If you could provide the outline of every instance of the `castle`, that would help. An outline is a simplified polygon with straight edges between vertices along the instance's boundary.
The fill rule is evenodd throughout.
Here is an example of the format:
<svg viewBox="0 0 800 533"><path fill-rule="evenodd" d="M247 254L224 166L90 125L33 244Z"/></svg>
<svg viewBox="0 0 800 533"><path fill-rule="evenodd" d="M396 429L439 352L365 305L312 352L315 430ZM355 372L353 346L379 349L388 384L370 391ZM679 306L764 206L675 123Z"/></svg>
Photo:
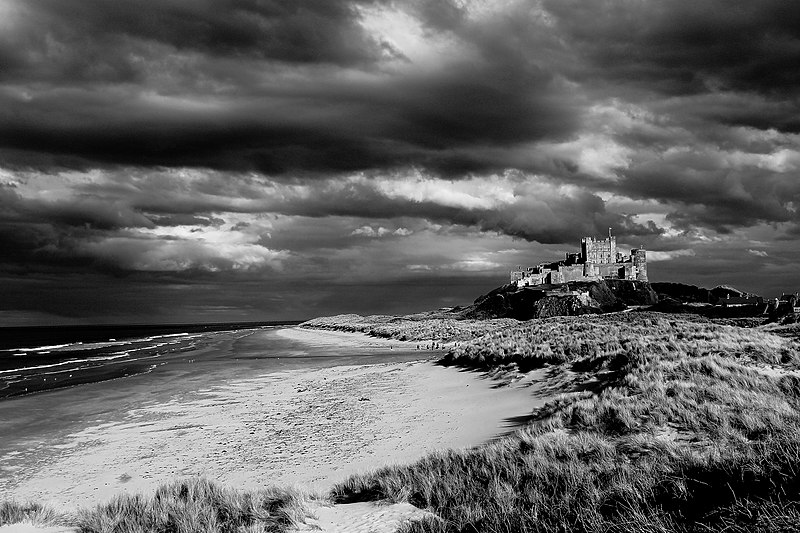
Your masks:
<svg viewBox="0 0 800 533"><path fill-rule="evenodd" d="M616 279L648 281L645 248L633 249L628 256L618 251L616 245L616 240L609 227L609 237L600 241L590 237L584 237L581 241L581 251L572 253L567 252L564 260L551 263L541 263L537 266L511 271L511 283L521 287L548 284L558 284L573 281L593 281L603 279Z"/></svg>

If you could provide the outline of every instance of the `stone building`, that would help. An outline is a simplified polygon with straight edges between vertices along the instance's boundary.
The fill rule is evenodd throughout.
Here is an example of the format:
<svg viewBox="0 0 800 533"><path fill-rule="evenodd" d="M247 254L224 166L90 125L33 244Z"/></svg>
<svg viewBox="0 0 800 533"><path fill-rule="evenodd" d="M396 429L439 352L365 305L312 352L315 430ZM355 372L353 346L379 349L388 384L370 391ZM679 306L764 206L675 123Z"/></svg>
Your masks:
<svg viewBox="0 0 800 533"><path fill-rule="evenodd" d="M603 264L615 263L617 258L616 239L611 233L611 229L609 229L609 235L607 239L601 240L596 240L592 237L584 237L581 241L581 255L584 259L584 263Z"/></svg>
<svg viewBox="0 0 800 533"><path fill-rule="evenodd" d="M602 240L589 237L582 238L580 252L566 252L564 260L551 263L541 263L535 267L511 271L511 283L519 287L563 283L574 281L593 281L603 279L619 279L648 281L646 251L642 248L632 250L627 255L617 250L616 239L609 228L608 238Z"/></svg>

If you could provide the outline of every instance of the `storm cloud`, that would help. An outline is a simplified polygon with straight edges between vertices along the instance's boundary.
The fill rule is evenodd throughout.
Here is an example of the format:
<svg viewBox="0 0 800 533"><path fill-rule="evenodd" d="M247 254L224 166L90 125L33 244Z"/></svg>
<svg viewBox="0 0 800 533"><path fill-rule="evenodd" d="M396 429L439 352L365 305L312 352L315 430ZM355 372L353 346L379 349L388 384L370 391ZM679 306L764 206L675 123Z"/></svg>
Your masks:
<svg viewBox="0 0 800 533"><path fill-rule="evenodd" d="M142 307L128 287L140 286L156 295L150 310L167 316L182 287L199 287L185 305L206 319L218 309L236 308L237 317L282 318L280 309L252 303L247 294L286 305L290 287L306 286L292 317L321 314L357 285L397 295L408 287L452 286L448 302L477 296L465 279L484 289L501 284L512 265L562 257L586 235L604 235L612 227L622 246L646 246L658 260L653 278L707 282L716 271L756 292L791 290L796 278L790 266L800 259L800 93L800 6L777 0L754 2L667 0L514 0L507 2L428 0L223 0L215 1L7 0L0 3L0 270L14 296L4 299L0 315L92 321L92 305L70 315L67 304L51 307L30 294L66 279L58 294L79 293L96 304L97 316L126 316L104 293L114 287ZM232 291L231 302L222 302L217 292L260 282L263 291ZM445 305L444 290L415 307ZM381 299L364 298L348 307L362 311Z"/></svg>
<svg viewBox="0 0 800 533"><path fill-rule="evenodd" d="M504 167L502 157L477 157L469 152L493 147L502 151L531 140L567 135L577 126L577 109L564 95L569 89L553 72L528 62L522 53L498 62L498 52L479 42L479 49L452 52L435 65L416 64L362 24L365 10L386 8L379 4L336 2L152 2L145 5L98 0L90 2L11 3L9 16L13 26L0 46L5 90L0 93L0 143L20 165L32 162L15 151L61 156L61 165L124 165L199 166L221 169L253 170L273 174L301 171L324 172L420 165L448 174Z"/></svg>
<svg viewBox="0 0 800 533"><path fill-rule="evenodd" d="M800 59L800 5L777 0L750 3L721 0L694 2L685 0L647 1L615 0L596 2L545 0L545 7L576 57L575 78L601 78L667 94L682 95L724 91L742 91L773 95L778 98L796 96L800 74L794 66Z"/></svg>

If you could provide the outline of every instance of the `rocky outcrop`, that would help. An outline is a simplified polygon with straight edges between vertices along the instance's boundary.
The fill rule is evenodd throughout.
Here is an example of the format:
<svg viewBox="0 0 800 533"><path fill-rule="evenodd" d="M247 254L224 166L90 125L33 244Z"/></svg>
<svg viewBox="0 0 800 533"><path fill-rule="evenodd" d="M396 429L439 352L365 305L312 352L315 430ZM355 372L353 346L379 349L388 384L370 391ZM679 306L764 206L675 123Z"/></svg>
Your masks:
<svg viewBox="0 0 800 533"><path fill-rule="evenodd" d="M458 311L460 317L473 319L512 318L523 320L554 316L573 316L594 313L604 313L624 310L629 306L652 305L658 301L658 297L647 282L624 280L604 280L589 282L573 282L557 285L547 285L518 288L514 285L504 285L476 299L473 305Z"/></svg>
<svg viewBox="0 0 800 533"><path fill-rule="evenodd" d="M536 304L546 296L544 291L531 288L517 289L512 285L505 285L477 298L473 304L458 312L463 318L478 319L507 318L515 318L519 320L527 320L537 316Z"/></svg>
<svg viewBox="0 0 800 533"><path fill-rule="evenodd" d="M601 312L601 308L587 305L576 296L546 296L535 302L534 307L533 318L544 318L558 316L574 316Z"/></svg>
<svg viewBox="0 0 800 533"><path fill-rule="evenodd" d="M652 305L658 302L658 296L652 287L650 283L634 281L613 279L609 279L604 281L614 295L625 304L629 306L645 306Z"/></svg>

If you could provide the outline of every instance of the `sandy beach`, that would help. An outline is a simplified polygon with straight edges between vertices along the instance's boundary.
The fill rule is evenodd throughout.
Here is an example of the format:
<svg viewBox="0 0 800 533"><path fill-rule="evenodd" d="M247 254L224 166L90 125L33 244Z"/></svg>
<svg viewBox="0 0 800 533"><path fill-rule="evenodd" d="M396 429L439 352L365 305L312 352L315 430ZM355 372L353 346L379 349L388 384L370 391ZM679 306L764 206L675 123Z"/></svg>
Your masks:
<svg viewBox="0 0 800 533"><path fill-rule="evenodd" d="M525 417L540 401L524 386L500 387L476 373L440 367L427 360L299 368L231 379L194 391L132 406L111 420L86 425L41 446L37 460L15 470L5 469L0 487L0 499L33 500L64 509L93 505L120 493L147 492L177 477L200 475L239 489L255 489L270 485L294 485L310 491L323 492L352 473L373 469L386 464L412 461L435 449L475 446L511 429L514 417ZM278 331L277 335L314 349L340 349L352 354L360 350L413 351L416 344L370 338L362 335L290 328Z"/></svg>

